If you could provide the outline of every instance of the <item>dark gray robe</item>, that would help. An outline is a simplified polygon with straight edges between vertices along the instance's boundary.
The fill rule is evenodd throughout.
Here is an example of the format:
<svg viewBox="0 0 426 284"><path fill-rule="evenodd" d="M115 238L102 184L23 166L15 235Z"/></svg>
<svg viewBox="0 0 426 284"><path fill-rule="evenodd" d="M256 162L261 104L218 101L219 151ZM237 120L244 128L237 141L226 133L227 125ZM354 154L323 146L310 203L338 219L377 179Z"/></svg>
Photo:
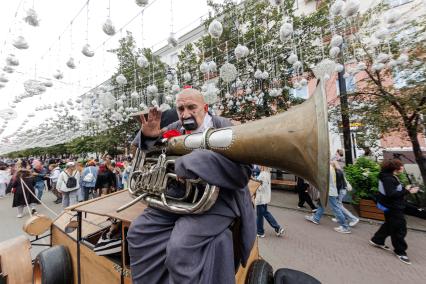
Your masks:
<svg viewBox="0 0 426 284"><path fill-rule="evenodd" d="M240 242L241 262L245 265L255 239L255 219L253 206L246 186L250 177L251 170L249 166L239 164L209 150L197 150L176 160L175 171L178 176L186 178L194 178L199 177L208 183L220 187L220 191L217 201L210 210L200 215L179 215L152 208L147 208L142 215L132 222L127 238L129 245L129 250L133 283L235 283L235 268L233 247L232 234L228 226L239 216L241 220L240 226L241 234ZM223 118L212 116L214 128L230 126L230 122ZM170 125L168 129L180 129L182 125L178 122Z"/></svg>

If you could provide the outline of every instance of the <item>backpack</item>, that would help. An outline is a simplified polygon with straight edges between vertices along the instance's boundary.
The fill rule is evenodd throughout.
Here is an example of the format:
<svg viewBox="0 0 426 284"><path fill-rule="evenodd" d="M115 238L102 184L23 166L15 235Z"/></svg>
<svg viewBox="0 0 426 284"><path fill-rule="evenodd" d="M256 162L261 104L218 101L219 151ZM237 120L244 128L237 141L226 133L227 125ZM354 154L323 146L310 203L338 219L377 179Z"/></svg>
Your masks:
<svg viewBox="0 0 426 284"><path fill-rule="evenodd" d="M89 173L86 174L83 179L84 182L91 183L93 182L95 178L91 170L91 167L89 167Z"/></svg>
<svg viewBox="0 0 426 284"><path fill-rule="evenodd" d="M68 177L67 181L66 182L66 187L72 189L70 188L75 188L77 185L77 180L74 175L75 175L75 172L73 176L70 176L65 172Z"/></svg>

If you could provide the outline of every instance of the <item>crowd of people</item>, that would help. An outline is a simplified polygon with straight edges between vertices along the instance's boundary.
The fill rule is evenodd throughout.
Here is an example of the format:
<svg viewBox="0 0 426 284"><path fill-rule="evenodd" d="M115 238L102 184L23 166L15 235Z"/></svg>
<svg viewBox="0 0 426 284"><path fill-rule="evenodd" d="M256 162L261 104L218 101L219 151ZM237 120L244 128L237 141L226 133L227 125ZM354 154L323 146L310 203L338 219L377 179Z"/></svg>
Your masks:
<svg viewBox="0 0 426 284"><path fill-rule="evenodd" d="M57 198L53 202L57 204L61 203L64 208L82 201L86 201L99 196L127 188L128 180L131 168L130 163L130 158L122 161L115 161L108 154L99 160L92 157L86 161L70 159L58 159L52 158L44 160L34 159L20 159L16 160L0 161L0 198L4 198L8 194L13 194L12 207L17 208L17 217L22 218L25 213L25 206L33 215L37 210L37 205L45 201L44 192L49 191Z"/></svg>

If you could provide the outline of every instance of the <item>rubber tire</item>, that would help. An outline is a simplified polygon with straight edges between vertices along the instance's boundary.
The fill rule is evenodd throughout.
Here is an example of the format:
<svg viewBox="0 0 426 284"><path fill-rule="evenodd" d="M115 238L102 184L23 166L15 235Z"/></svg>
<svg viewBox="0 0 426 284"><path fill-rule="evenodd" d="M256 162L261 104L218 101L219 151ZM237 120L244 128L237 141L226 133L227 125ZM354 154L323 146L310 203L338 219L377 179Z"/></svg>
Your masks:
<svg viewBox="0 0 426 284"><path fill-rule="evenodd" d="M284 268L276 270L274 278L275 278L275 284L320 284L322 283L312 276L303 272L296 270Z"/></svg>
<svg viewBox="0 0 426 284"><path fill-rule="evenodd" d="M273 273L273 269L271 265L263 259L259 259L252 262L247 275L246 284L273 284L274 282Z"/></svg>
<svg viewBox="0 0 426 284"><path fill-rule="evenodd" d="M41 252L37 256L35 260L34 267L34 278L33 283L36 283L35 278L36 265L39 268L41 276L41 284L73 284L73 274L72 263L70 255L68 250L65 246L59 245L60 246L55 246Z"/></svg>

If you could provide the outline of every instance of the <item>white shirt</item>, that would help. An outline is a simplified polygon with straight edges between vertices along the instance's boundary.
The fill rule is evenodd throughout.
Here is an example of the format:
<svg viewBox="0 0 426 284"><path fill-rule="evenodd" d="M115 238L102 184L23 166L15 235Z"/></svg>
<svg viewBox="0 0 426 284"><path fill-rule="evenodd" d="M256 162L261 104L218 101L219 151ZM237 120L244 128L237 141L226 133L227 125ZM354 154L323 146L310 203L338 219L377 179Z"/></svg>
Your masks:
<svg viewBox="0 0 426 284"><path fill-rule="evenodd" d="M262 205L267 204L270 202L271 198L271 173L266 171L261 171L257 178L256 179L262 183L259 187L256 193L255 205Z"/></svg>

